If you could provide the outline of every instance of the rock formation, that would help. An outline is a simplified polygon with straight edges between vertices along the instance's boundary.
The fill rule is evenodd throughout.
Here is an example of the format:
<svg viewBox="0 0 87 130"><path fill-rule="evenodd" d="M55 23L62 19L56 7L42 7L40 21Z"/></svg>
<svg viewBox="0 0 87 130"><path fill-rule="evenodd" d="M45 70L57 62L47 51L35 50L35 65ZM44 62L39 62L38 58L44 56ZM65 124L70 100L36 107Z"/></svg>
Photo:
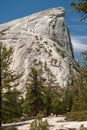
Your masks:
<svg viewBox="0 0 87 130"><path fill-rule="evenodd" d="M17 72L23 72L24 74L21 79L21 81L19 89L23 89L25 87L24 84L25 84L31 67L36 67L37 69L41 67L43 70L43 77L48 78L45 66L46 67L50 70L50 73L54 76L56 80L62 87L66 86L67 83L71 73L73 72L77 72L79 68L78 65L75 60L73 50L72 43L71 43L69 31L66 25L65 17L65 9L61 7L57 8L55 8L47 10L22 18L3 24L0 25L0 32L3 32L0 36L0 40L8 47L12 46L14 49L13 58L11 68Z"/></svg>

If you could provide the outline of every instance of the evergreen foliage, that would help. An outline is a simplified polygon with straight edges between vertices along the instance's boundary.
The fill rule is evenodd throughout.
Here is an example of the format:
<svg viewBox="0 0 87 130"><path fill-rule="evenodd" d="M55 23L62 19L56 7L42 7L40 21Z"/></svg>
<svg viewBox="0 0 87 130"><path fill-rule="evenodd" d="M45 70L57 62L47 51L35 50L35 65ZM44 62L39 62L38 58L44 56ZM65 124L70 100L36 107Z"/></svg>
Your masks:
<svg viewBox="0 0 87 130"><path fill-rule="evenodd" d="M83 12L82 19L82 20L86 18L87 18L87 0L77 0L77 2L76 3L72 2L71 5L72 6L79 12Z"/></svg>
<svg viewBox="0 0 87 130"><path fill-rule="evenodd" d="M63 92L62 94L62 89L57 85L59 84L56 84L52 77L52 73L51 76L49 73L49 79L48 77L49 81L48 79L49 82L44 81L42 76L40 72L41 71L37 71L36 68L32 68L30 74L29 73L29 78L26 85L26 93L25 97L24 102L22 105L23 109L23 113L27 115L26 116L30 117L34 117L35 116L39 113L43 113L42 114L47 116L51 114L52 113L58 115L56 114L61 114L65 112L63 108L64 106L62 108L62 99L61 101L62 96Z"/></svg>
<svg viewBox="0 0 87 130"><path fill-rule="evenodd" d="M61 114L61 102L58 97L57 97L53 98L51 105L52 107L52 113L57 115L60 114Z"/></svg>
<svg viewBox="0 0 87 130"><path fill-rule="evenodd" d="M80 130L87 130L87 128L86 126L85 128L83 123L80 127Z"/></svg>
<svg viewBox="0 0 87 130"><path fill-rule="evenodd" d="M71 121L86 121L87 119L87 110L85 111L79 111L67 113L66 120Z"/></svg>
<svg viewBox="0 0 87 130"><path fill-rule="evenodd" d="M23 108L24 113L28 116L33 116L37 115L41 110L42 112L44 108L42 107L45 105L46 101L46 87L44 85L43 79L42 81L41 78L38 74L36 69L34 68L32 68L30 73L29 78L26 85L26 91L25 100L22 106Z"/></svg>
<svg viewBox="0 0 87 130"><path fill-rule="evenodd" d="M21 77L21 74L16 74L10 69L10 65L12 61L12 57L13 49L11 48L7 49L3 44L4 43L0 43L0 61L1 59L0 66L0 72L1 70L0 75L0 106L1 104L0 109L1 114L0 112L1 121L0 122L6 122L14 118L19 116L20 114L18 113L20 113L18 109L20 109L19 104L20 104L19 101L20 103L19 98L20 94L16 88L18 86L20 77Z"/></svg>
<svg viewBox="0 0 87 130"><path fill-rule="evenodd" d="M87 110L87 70L86 69L82 67L81 69L80 76L79 74L76 80L75 80L73 89L74 95L73 103L72 110L73 111L80 111Z"/></svg>
<svg viewBox="0 0 87 130"><path fill-rule="evenodd" d="M61 115L59 114L64 114L65 113L63 101L64 92L62 88L58 86L60 85L56 84L55 85L51 90L50 93L51 91L51 113L58 115L58 114Z"/></svg>
<svg viewBox="0 0 87 130"><path fill-rule="evenodd" d="M80 67L80 73L75 77L73 77L73 84L74 85L70 86L71 100L72 98L71 110L70 115L69 113L67 118L75 120L77 119L78 120L87 120L87 51L81 53L84 55L84 64L85 62L84 66Z"/></svg>
<svg viewBox="0 0 87 130"><path fill-rule="evenodd" d="M48 120L42 121L42 119L39 115L39 119L37 115L37 117L34 121L33 123L32 121L32 123L29 130L50 130L49 125L47 121Z"/></svg>
<svg viewBox="0 0 87 130"><path fill-rule="evenodd" d="M19 91L15 88L12 90L10 90L2 94L3 99L2 100L2 118L3 122L5 122L10 121L15 119L13 118L16 118L21 117L22 111L21 107L20 92L17 92Z"/></svg>
<svg viewBox="0 0 87 130"><path fill-rule="evenodd" d="M71 88L73 86L69 85L71 86L66 87L64 91L64 94L62 104L64 107L63 106L65 113L67 112L70 112L72 108L73 98L73 94Z"/></svg>
<svg viewBox="0 0 87 130"><path fill-rule="evenodd" d="M17 130L17 128L13 126L9 126L3 129L4 130Z"/></svg>
<svg viewBox="0 0 87 130"><path fill-rule="evenodd" d="M26 90L25 99L20 99L20 95L21 93L15 88L18 86L21 75L17 74L16 74L10 69L10 65L12 60L12 57L11 56L13 52L12 48L8 49L1 43L0 45L1 49L0 58L1 62L0 77L0 87L1 93L0 98L1 107L0 105L1 119L4 123L5 122L12 120L14 120L14 118L18 118L21 117L22 114L24 114L28 117L33 117L38 115L38 113L43 113L41 114L46 116L50 115L52 113L57 115L59 114L63 114L67 112L70 112L67 117L70 119L77 120L82 120L86 119L87 115L87 51L83 52L82 51L82 55L84 56L84 66L80 67L80 72L75 78L75 75L72 79L72 84L69 84L68 87L62 89L56 82L55 78L51 71L46 64L44 70L46 71L47 75L47 79L43 77L43 66L41 63L41 67L40 69L32 68L31 69L26 85ZM44 130L44 125L46 130L46 126L47 128L46 122L42 122L42 120L38 121L36 120L32 123L31 130L36 130L40 127L41 127L41 130ZM35 129L33 128L37 126L37 129ZM81 113L79 117L78 114L78 113ZM41 124L38 126L39 122ZM85 117L83 116L84 114L85 116ZM22 109L21 107L22 104Z"/></svg>

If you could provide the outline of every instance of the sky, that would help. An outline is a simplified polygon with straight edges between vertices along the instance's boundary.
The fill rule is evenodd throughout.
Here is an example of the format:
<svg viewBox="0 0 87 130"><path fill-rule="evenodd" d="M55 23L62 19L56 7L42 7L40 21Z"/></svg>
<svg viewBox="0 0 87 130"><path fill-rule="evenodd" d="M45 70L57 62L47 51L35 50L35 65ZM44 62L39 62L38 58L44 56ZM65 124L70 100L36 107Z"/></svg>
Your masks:
<svg viewBox="0 0 87 130"><path fill-rule="evenodd" d="M80 52L87 50L87 19L83 21L80 20L80 18L82 14L78 13L75 10L74 12L71 6L70 7L70 2L76 2L76 0L0 0L0 24L6 23L6 22L20 18L30 15L37 12L45 10L51 8L60 7L64 7L66 10L66 14L65 16L68 29L69 28L71 39L73 46L76 58L77 59L78 59L81 64L82 62L82 58L80 54Z"/></svg>

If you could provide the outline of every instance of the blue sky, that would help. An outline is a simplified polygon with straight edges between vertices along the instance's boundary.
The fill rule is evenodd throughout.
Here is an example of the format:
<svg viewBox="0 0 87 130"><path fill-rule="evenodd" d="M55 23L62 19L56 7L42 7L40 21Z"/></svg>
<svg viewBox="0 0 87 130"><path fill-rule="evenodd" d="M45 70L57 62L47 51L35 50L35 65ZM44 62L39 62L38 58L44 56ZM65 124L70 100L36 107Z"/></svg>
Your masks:
<svg viewBox="0 0 87 130"><path fill-rule="evenodd" d="M72 7L70 6L70 2L76 0L0 0L0 24L5 23L12 20L19 18L21 18L40 11L50 8L59 7L64 7L66 10L66 14L65 18L66 16L67 25L70 31L71 38L74 48L75 53L80 62L81 62L81 58L82 59L80 55L79 56L79 52L87 50L87 20L83 21L80 21L80 16L82 15L76 12L72 12Z"/></svg>

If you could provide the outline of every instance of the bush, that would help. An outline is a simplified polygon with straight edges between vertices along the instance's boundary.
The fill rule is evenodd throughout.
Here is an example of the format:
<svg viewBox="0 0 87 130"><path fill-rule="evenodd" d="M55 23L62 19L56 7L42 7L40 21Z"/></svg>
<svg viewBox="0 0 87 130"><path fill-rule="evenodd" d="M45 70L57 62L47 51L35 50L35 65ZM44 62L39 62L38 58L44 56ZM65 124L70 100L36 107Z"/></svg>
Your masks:
<svg viewBox="0 0 87 130"><path fill-rule="evenodd" d="M32 121L32 123L29 130L51 130L49 129L49 125L47 121L48 120L42 121L42 117L39 115L34 121L33 123Z"/></svg>
<svg viewBox="0 0 87 130"><path fill-rule="evenodd" d="M9 126L3 129L4 130L19 130L15 127L13 126Z"/></svg>
<svg viewBox="0 0 87 130"><path fill-rule="evenodd" d="M87 111L79 111L75 112L71 112L66 115L66 120L73 121L83 121L87 120Z"/></svg>
<svg viewBox="0 0 87 130"><path fill-rule="evenodd" d="M80 130L87 130L86 126L85 128L84 126L83 123L80 127Z"/></svg>

